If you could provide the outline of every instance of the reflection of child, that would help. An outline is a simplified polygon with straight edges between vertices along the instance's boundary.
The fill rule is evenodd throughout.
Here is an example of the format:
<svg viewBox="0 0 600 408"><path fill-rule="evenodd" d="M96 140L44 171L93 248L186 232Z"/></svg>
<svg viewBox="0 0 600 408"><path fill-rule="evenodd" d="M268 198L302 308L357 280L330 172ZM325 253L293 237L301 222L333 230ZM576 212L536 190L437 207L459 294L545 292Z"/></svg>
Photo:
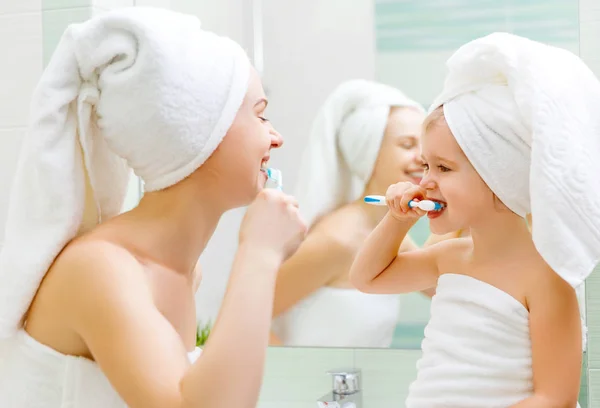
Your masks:
<svg viewBox="0 0 600 408"><path fill-rule="evenodd" d="M494 34L463 46L448 62L450 70L445 93L434 106L425 123L421 149L427 173L419 186L404 182L391 186L387 192L388 214L369 237L351 268L351 280L360 290L373 293L397 293L417 291L438 284L431 308L431 319L425 331L417 378L410 388L407 408L464 407L576 407L582 356L580 319L575 287L590 274L600 255L600 215L593 205L600 193L598 183L592 176L599 169L583 168L575 160L589 161L579 152L600 155L597 132L600 122L588 109L600 105L600 84L578 58L566 52L507 34ZM397 253L401 240L424 211L407 207L409 200L430 199L446 205L441 211L428 213L432 233L441 234L462 228L470 230L471 238L451 239L417 251ZM531 234L524 218L530 211L534 215ZM544 79L560 78L560 85L549 84L542 88ZM538 64L546 70L542 76L536 69ZM582 207L569 206L567 202L580 202Z"/></svg>

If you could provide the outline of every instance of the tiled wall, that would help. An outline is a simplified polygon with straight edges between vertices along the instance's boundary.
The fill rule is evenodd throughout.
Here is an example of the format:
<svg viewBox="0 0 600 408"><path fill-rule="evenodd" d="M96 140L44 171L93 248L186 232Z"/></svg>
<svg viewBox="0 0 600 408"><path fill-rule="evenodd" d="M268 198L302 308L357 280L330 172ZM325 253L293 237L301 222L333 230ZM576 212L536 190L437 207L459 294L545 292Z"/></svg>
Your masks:
<svg viewBox="0 0 600 408"><path fill-rule="evenodd" d="M588 384L588 408L600 408L600 267L597 267L595 273L586 281L586 304L588 332L588 349L587 356L588 374L587 378ZM600 77L600 0L580 0L580 55L590 68Z"/></svg>
<svg viewBox="0 0 600 408"><path fill-rule="evenodd" d="M171 0L41 0L42 14L41 26L42 34L42 46L43 62L46 66L55 49L66 27L72 23L82 22L88 19L93 15L117 8L131 6L149 6L164 7L168 8ZM124 205L124 210L128 210L135 206L139 200L140 196L139 182L137 177L132 175L127 196Z"/></svg>
<svg viewBox="0 0 600 408"><path fill-rule="evenodd" d="M588 344L587 360L588 370L588 388L589 408L595 408L600 407L600 267L598 267L593 275L588 279L586 284L587 306Z"/></svg>
<svg viewBox="0 0 600 408"><path fill-rule="evenodd" d="M402 407L407 394L409 384L416 376L416 362L420 356L420 351L402 350L336 349L302 348L270 348L268 352L265 378L258 408L300 408L316 406L316 400L332 390L332 381L327 371L357 367L362 370L363 406L370 408Z"/></svg>
<svg viewBox="0 0 600 408"><path fill-rule="evenodd" d="M0 50L2 63L0 65L0 139L1 143L0 156L0 231L4 230L10 188L15 170L21 141L28 121L30 97L43 68L42 55L42 9L41 0L29 0L9 1L0 1ZM2 244L3 234L0 234L0 247Z"/></svg>

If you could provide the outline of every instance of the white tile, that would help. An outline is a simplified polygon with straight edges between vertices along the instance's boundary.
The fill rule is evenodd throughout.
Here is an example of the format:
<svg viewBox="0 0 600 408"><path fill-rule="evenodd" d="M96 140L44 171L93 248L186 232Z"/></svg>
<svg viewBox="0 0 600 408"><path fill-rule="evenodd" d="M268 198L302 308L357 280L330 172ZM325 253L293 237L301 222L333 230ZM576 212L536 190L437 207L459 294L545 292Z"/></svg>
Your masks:
<svg viewBox="0 0 600 408"><path fill-rule="evenodd" d="M4 231L10 195L20 150L22 138L24 137L26 128L14 128L12 129L0 129L0 218L0 231Z"/></svg>
<svg viewBox="0 0 600 408"><path fill-rule="evenodd" d="M169 0L136 0L135 3L136 6L147 6L163 8L170 9L171 7L171 1Z"/></svg>
<svg viewBox="0 0 600 408"><path fill-rule="evenodd" d="M126 7L130 7L136 5L136 0L88 0L91 5L98 8L105 10L111 10Z"/></svg>
<svg viewBox="0 0 600 408"><path fill-rule="evenodd" d="M580 21L593 21L598 19L598 13L600 10L600 2L597 0L579 0L579 7Z"/></svg>
<svg viewBox="0 0 600 408"><path fill-rule="evenodd" d="M600 20L592 22L584 23L580 24L580 56L583 58L600 58Z"/></svg>
<svg viewBox="0 0 600 408"><path fill-rule="evenodd" d="M43 52L44 64L46 66L66 29L70 24L82 22L88 20L92 15L92 7L77 7L79 8L59 9L46 10L42 12L43 30Z"/></svg>
<svg viewBox="0 0 600 408"><path fill-rule="evenodd" d="M40 12L42 8L43 0L0 0L0 15L9 14Z"/></svg>
<svg viewBox="0 0 600 408"><path fill-rule="evenodd" d="M28 122L30 100L35 86L41 75L43 66L42 57L42 36L41 13L31 13L28 14L0 15L0 51L2 56L0 66L0 129L26 126Z"/></svg>
<svg viewBox="0 0 600 408"><path fill-rule="evenodd" d="M600 55L599 57L593 58L586 57L582 57L583 60L586 64L599 79L600 77Z"/></svg>
<svg viewBox="0 0 600 408"><path fill-rule="evenodd" d="M595 22L600 21L600 3L596 3L595 7L591 7L585 10L580 9L579 23L582 25L587 24L591 22Z"/></svg>

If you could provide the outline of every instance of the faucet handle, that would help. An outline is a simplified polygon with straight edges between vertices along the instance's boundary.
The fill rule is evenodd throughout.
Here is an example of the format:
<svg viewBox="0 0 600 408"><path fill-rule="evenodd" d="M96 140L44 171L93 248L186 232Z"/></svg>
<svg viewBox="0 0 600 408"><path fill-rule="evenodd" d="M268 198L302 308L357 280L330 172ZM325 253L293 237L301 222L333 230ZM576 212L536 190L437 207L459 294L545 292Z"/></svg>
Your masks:
<svg viewBox="0 0 600 408"><path fill-rule="evenodd" d="M344 369L342 370L334 370L328 371L328 374L332 376L333 386L333 393L340 395L348 395L356 393L360 391L360 385L361 369Z"/></svg>

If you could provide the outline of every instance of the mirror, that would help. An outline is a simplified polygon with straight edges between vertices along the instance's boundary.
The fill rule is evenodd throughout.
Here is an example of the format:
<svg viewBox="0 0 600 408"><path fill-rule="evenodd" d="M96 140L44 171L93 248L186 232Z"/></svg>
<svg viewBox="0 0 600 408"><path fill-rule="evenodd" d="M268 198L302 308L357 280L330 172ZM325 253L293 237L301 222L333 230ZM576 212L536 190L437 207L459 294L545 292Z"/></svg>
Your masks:
<svg viewBox="0 0 600 408"><path fill-rule="evenodd" d="M309 137L320 109L337 86L352 79L375 81L398 89L426 108L441 89L445 75L445 61L461 44L494 31L508 31L579 53L579 21L578 0L566 0L518 2L508 0L476 2L464 0L449 2L430 0L413 1L399 0L356 0L350 4L342 0L303 2L280 2L276 0L245 1L243 10L232 11L243 28L233 36L221 23L211 27L212 20L205 21L205 27L230 36L244 45L261 71L265 88L270 101L268 116L286 140L284 148L274 153L271 165L284 171L284 190L291 193L307 174L301 174L302 155L309 143ZM351 287L344 270L320 279L314 273L316 267L328 273L338 265L317 266L306 262L308 270L298 269L295 283L276 294L276 309L282 310L273 325L273 345L325 347L370 347L420 349L424 328L429 318L430 297L420 293L404 295L364 295ZM218 313L237 241L237 232L244 210L240 209L225 215L200 262L203 270L203 281L197 296L199 325L208 328ZM417 246L423 246L430 235L427 219L423 217L409 233ZM176 9L186 1L172 1L171 8ZM402 171L408 173L412 170L410 162ZM314 279L316 283L306 284L307 279Z"/></svg>

